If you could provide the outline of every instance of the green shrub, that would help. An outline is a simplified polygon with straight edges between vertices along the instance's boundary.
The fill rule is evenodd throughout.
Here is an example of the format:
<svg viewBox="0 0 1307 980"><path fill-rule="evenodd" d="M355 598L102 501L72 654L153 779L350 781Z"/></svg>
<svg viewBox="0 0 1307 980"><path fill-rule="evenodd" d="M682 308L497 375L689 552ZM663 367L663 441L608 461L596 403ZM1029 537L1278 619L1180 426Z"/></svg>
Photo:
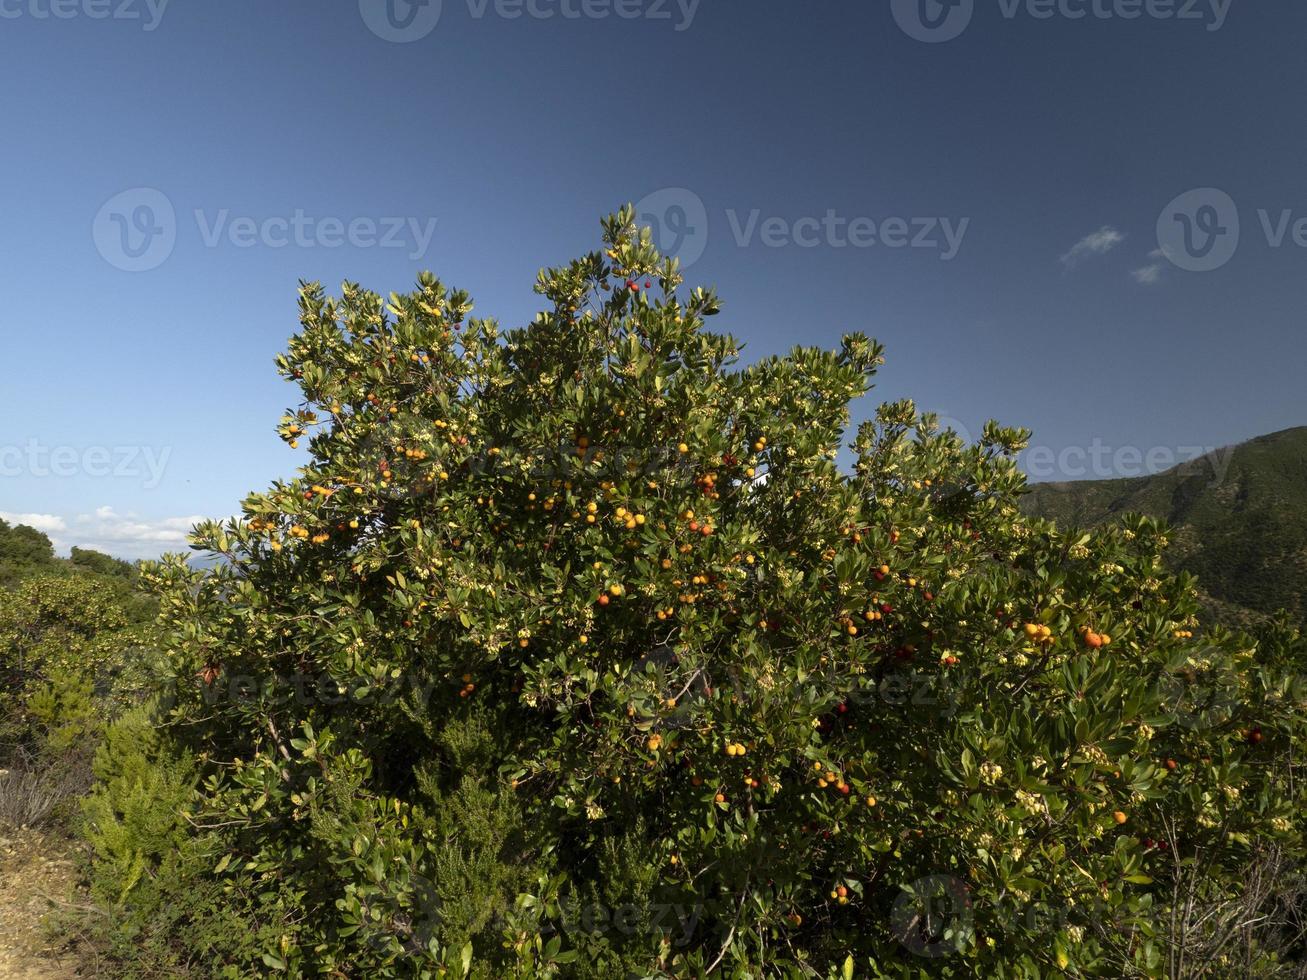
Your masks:
<svg viewBox="0 0 1307 980"><path fill-rule="evenodd" d="M24 704L15 699L15 709L6 711L7 731L11 737L21 732L22 738L11 744L4 758L7 771L0 779L0 824L35 827L62 821L75 812L77 799L91 787L91 757L102 718L88 677L63 669L54 669L47 680L32 682Z"/></svg>
<svg viewBox="0 0 1307 980"><path fill-rule="evenodd" d="M35 572L52 568L56 562L53 545L48 536L26 525L12 526L0 518L0 588L8 587L25 577Z"/></svg>
<svg viewBox="0 0 1307 980"><path fill-rule="evenodd" d="M135 580L137 573L135 566L129 563L94 550L72 547L68 563L73 566L102 576L120 578L130 581Z"/></svg>
<svg viewBox="0 0 1307 980"><path fill-rule="evenodd" d="M302 329L279 366L304 392L279 429L290 445L307 439L312 461L296 479L247 498L241 519L199 528L194 542L225 561L200 571L176 557L143 572L159 595L176 699L168 729L200 780L187 822L142 868L189 861L178 878L222 887L228 925L204 933L191 916L176 934L233 969L294 975L537 977L666 976L1160 976L1180 961L1226 976L1263 941L1246 927L1235 944L1179 928L1184 876L1201 867L1201 905L1250 901L1241 872L1272 849L1294 861L1303 853L1301 638L1291 629L1256 640L1197 627L1194 583L1161 570L1166 529L1146 519L1074 536L1017 512L1024 481L1013 460L1028 434L992 424L969 446L906 401L882 406L856 433L851 473L835 465L854 399L868 391L882 348L854 333L834 352L802 348L737 370L738 342L705 328L719 303L711 291L688 292L627 209L604 222L605 249L538 277L549 306L529 327L504 333L429 274L388 301L348 283L338 301L307 285L300 294ZM105 853L107 898L147 887L125 836Z"/></svg>
<svg viewBox="0 0 1307 980"><path fill-rule="evenodd" d="M82 833L91 848L89 891L97 910L78 923L80 933L93 944L111 975L133 977L254 976L264 946L273 941L256 916L239 914L257 903L248 895L235 896L211 874L225 843L216 828L204 828L188 819L197 792L195 762L175 752L158 732L159 718L152 704L130 709L108 727L94 757L96 785L82 805Z"/></svg>
<svg viewBox="0 0 1307 980"><path fill-rule="evenodd" d="M145 884L146 870L172 858L187 841L183 814L189 806L195 781L190 764L183 759L172 759L165 753L151 706L142 706L129 711L107 727L102 744L96 749L94 767L97 785L84 804L84 834L97 856L92 895L110 905L121 903L135 888Z"/></svg>
<svg viewBox="0 0 1307 980"><path fill-rule="evenodd" d="M83 704L77 696L68 705L78 707L82 717L66 719L81 733L92 736L91 715L102 723L124 705L136 702L157 682L158 654L149 654L155 604L126 581L59 567L28 576L12 589L0 589L0 722L0 764L14 761L19 754L37 754L52 729L62 726L65 720L58 717L59 696L69 696L73 690L88 689L94 704ZM40 713L33 710L35 697L49 702ZM84 745L88 760L94 739Z"/></svg>

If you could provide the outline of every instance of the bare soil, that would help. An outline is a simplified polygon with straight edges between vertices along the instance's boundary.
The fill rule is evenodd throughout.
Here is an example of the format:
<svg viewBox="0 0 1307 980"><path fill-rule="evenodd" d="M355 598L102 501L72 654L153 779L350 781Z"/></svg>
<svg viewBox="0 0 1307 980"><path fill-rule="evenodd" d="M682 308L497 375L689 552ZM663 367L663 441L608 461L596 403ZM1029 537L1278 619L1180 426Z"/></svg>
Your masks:
<svg viewBox="0 0 1307 980"><path fill-rule="evenodd" d="M75 956L55 938L45 920L60 904L76 901L76 874L66 841L31 830L0 826L0 980L66 980L83 976L76 969Z"/></svg>

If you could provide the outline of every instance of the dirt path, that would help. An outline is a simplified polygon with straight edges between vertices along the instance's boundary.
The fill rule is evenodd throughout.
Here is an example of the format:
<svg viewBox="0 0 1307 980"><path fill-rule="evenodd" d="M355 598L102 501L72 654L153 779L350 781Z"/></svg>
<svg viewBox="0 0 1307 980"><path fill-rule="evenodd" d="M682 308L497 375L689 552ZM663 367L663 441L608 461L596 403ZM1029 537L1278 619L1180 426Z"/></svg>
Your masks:
<svg viewBox="0 0 1307 980"><path fill-rule="evenodd" d="M46 897L67 901L73 893L75 880L73 864L59 843L33 831L0 827L0 980L66 980L80 976L74 969L72 957L51 941L41 919L54 907Z"/></svg>

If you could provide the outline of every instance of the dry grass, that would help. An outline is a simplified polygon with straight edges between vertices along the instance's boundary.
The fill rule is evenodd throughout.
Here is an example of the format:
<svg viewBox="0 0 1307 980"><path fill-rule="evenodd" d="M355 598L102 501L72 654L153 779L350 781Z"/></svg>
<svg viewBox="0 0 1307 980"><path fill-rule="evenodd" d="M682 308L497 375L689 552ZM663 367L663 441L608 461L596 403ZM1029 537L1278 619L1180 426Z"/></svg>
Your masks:
<svg viewBox="0 0 1307 980"><path fill-rule="evenodd" d="M89 764L79 759L61 760L53 764L36 760L24 754L19 754L6 770L0 770L0 827L27 828L40 827L67 813L90 788L93 779Z"/></svg>

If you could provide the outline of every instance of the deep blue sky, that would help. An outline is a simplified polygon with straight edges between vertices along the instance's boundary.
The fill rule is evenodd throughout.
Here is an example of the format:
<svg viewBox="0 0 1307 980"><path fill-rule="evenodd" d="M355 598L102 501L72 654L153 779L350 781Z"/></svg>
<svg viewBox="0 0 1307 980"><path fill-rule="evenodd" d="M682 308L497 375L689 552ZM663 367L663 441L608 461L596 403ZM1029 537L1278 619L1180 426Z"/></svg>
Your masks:
<svg viewBox="0 0 1307 980"><path fill-rule="evenodd" d="M1268 244L1257 211L1307 217L1307 127L1303 122L1307 6L1234 0L1218 27L1211 0L1195 4L1203 20L1037 17L1015 0L976 0L967 28L946 43L922 43L901 28L887 3L703 0L689 18L675 0L620 0L640 17L620 18L607 0L588 0L597 16L510 19L478 0L445 0L438 24L420 40L394 44L370 30L358 1L168 3L157 20L144 0L0 0L0 217L6 291L0 309L0 514L29 515L63 545L92 544L133 558L174 546L187 517L231 515L244 493L292 473L297 461L273 432L295 392L276 377L271 361L294 330L297 279L358 280L382 293L407 288L421 267L474 294L478 312L516 326L535 311L535 272L595 247L600 215L664 188L685 188L706 208L706 239L688 280L717 285L726 307L717 324L744 339L749 359L861 329L887 343L889 360L868 403L908 396L975 432L986 417L1027 426L1051 453L1097 446L1108 470L1131 470L1133 456L1103 456L1127 446L1177 457L1307 421L1307 247ZM820 232L815 247L736 240L756 210L757 220L941 218L967 230L953 259L936 248L838 247ZM1172 199L1195 188L1217 188L1233 198L1243 230L1237 251L1217 268L1193 272L1157 254L1159 217ZM238 246L227 232L236 218L293 218L436 220L424 256L407 230L404 247L323 246L332 228L314 224L309 247ZM175 248L149 271L125 272L119 226L145 197L103 207L124 190L155 189L175 209ZM1066 456L1038 476L1109 476ZM535 0L538 11L585 10L581 0ZM52 472L45 454L61 446L74 456ZM1107 13L1129 13L1130 0L1096 0ZM139 19L91 16L124 3ZM384 24L384 0L364 0L374 23ZM204 237L226 215L215 246Z"/></svg>

